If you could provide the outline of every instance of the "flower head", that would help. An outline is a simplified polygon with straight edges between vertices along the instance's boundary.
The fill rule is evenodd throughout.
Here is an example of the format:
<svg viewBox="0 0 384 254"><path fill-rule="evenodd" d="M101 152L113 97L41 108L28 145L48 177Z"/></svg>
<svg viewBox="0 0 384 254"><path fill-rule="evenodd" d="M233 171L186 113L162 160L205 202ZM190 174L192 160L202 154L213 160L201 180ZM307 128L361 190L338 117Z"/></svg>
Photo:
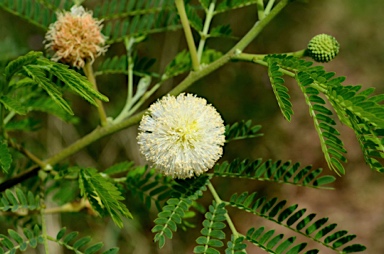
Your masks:
<svg viewBox="0 0 384 254"><path fill-rule="evenodd" d="M171 176L174 178L188 178L199 175L213 167L215 162L221 157L223 151L222 147L225 141L224 133L225 129L221 116L212 105L208 104L205 99L194 96L190 94L181 94L176 97L168 95L150 106L149 113L142 118L139 128L138 142L141 152L152 165L163 174Z"/></svg>
<svg viewBox="0 0 384 254"><path fill-rule="evenodd" d="M307 52L310 57L314 60L318 62L328 62L334 59L339 52L340 45L336 39L332 36L325 34L319 34L312 38L309 43L307 47Z"/></svg>
<svg viewBox="0 0 384 254"><path fill-rule="evenodd" d="M101 32L102 27L101 22L93 18L91 12L87 11L86 12L82 6L73 6L70 12L61 12L57 13L57 21L49 26L48 32L45 37L46 47L54 51L55 53L52 59L56 61L60 60L63 62L79 68L84 66L86 59L91 59L92 62L98 56L106 51L105 41L105 37Z"/></svg>

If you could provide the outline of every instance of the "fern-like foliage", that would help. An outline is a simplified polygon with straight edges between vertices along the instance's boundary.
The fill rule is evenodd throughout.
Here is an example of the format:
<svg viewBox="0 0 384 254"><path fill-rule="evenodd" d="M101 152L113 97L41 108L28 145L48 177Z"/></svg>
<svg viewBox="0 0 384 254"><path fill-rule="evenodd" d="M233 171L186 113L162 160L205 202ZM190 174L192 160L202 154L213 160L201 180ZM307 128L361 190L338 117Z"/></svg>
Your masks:
<svg viewBox="0 0 384 254"><path fill-rule="evenodd" d="M319 91L311 86L315 81L306 73L300 72L297 76L297 80L302 90L311 115L313 119L315 128L318 134L323 153L328 164L329 168L340 174L345 174L345 170L341 162L345 162L347 161L343 154L346 153L343 143L338 136L341 134L335 129L336 122L329 116L332 116L332 112L325 105L325 101L319 96Z"/></svg>
<svg viewBox="0 0 384 254"><path fill-rule="evenodd" d="M317 215L313 213L306 215L306 208L298 209L297 203L285 208L286 202L285 200L279 201L276 197L268 200L264 197L257 197L257 193L248 194L247 192L240 194L234 194L230 199L230 205L254 214L284 226L317 242L333 250L342 252L343 253L358 252L366 249L364 245L358 244L345 245L356 237L356 235L348 234L348 231L344 230L335 231L337 223L327 224L329 218L321 218L313 222L312 221Z"/></svg>
<svg viewBox="0 0 384 254"><path fill-rule="evenodd" d="M26 192L26 193L19 188L15 188L13 193L10 189L5 190L5 192L1 194L0 205L0 210L3 211L10 211L15 212L20 209L27 210L35 210L40 208L40 200L38 195L36 196L30 191Z"/></svg>
<svg viewBox="0 0 384 254"><path fill-rule="evenodd" d="M99 242L87 247L84 247L91 242L92 238L88 236L80 238L75 241L75 240L78 236L79 233L75 231L70 233L66 234L66 229L65 227L60 230L56 236L56 238L47 238L52 241L53 241L66 248L78 254L91 254L98 253L99 250L103 247L103 243ZM114 254L118 253L119 249L115 247L105 251L101 253L104 254Z"/></svg>
<svg viewBox="0 0 384 254"><path fill-rule="evenodd" d="M222 229L224 229L226 225L223 221L227 220L226 219L225 215L227 212L225 208L225 203L218 204L214 201L209 207L209 211L205 214L205 218L206 218L203 222L203 228L201 231L202 236L199 236L196 240L197 245L194 249L194 253L206 253L217 254L221 253L215 248L220 248L224 246L222 239L225 239L225 234Z"/></svg>
<svg viewBox="0 0 384 254"><path fill-rule="evenodd" d="M288 93L288 89L284 84L284 79L282 78L283 74L279 69L280 69L276 62L273 62L271 58L267 58L268 66L268 75L276 98L281 111L286 120L290 121L291 119L291 115L293 114L292 105L290 101L290 97Z"/></svg>
<svg viewBox="0 0 384 254"><path fill-rule="evenodd" d="M316 188L330 189L327 185L335 180L335 176L326 175L320 176L323 169L319 168L313 170L312 166L300 167L300 163L284 162L280 160L274 162L271 160L264 161L260 159L253 161L236 159L231 162L224 162L221 164L217 164L214 168L214 176L225 177L231 177L253 179L263 181L271 181L281 183L291 184L297 186Z"/></svg>
<svg viewBox="0 0 384 254"><path fill-rule="evenodd" d="M321 66L312 67L312 62L307 62L291 56L281 55L271 55L264 58L270 67L272 64L276 68L285 68L294 71L296 74L295 78L304 95L305 101L309 108L310 115L313 120L315 128L319 137L321 147L328 165L330 169L334 170L337 174L345 174L345 169L341 162L346 162L344 155L346 151L342 142L339 137L340 134L335 127L336 123L332 118L333 112L326 107L324 99L319 96L320 92L328 94L326 89L324 89L318 84L323 84L333 77L334 73L325 72Z"/></svg>
<svg viewBox="0 0 384 254"><path fill-rule="evenodd" d="M109 38L107 43L114 43L122 40L127 36L135 36L141 34L147 34L173 30L180 28L179 20L173 1L169 0L162 1L138 0L129 1L127 0L105 0L94 9L94 16L100 19L103 19L105 24L103 32Z"/></svg>
<svg viewBox="0 0 384 254"><path fill-rule="evenodd" d="M256 228L258 229L252 228L249 229L246 235L246 239L251 242L255 245L269 253L277 254L286 253L292 253L290 254L298 253L302 253L307 244L308 243L301 243L292 247L290 246L295 243L296 237L290 237L284 240L284 235L280 234L276 235L274 230L267 230L263 227ZM305 254L314 254L318 253L318 250L313 249L305 252Z"/></svg>
<svg viewBox="0 0 384 254"><path fill-rule="evenodd" d="M340 121L354 130L363 152L366 163L373 169L381 172L384 171L383 160L384 156L383 135L384 123L383 118L384 114L383 101L384 95L373 95L374 89L370 88L365 90L361 90L361 86L342 85L345 77L334 77L335 73L325 71L322 66L312 66L312 62L285 55L270 55L264 59L268 65L273 65L286 70L292 71L296 74L295 77L303 93L311 115L314 121L315 128L319 136L322 149L329 167L341 175L345 173L342 163L347 161L343 155L346 151L338 135L340 135L335 126L335 122L332 118L332 111L326 107L325 101L320 95L321 92L330 103L335 111Z"/></svg>
<svg viewBox="0 0 384 254"><path fill-rule="evenodd" d="M235 140L245 139L258 137L264 135L260 133L258 133L261 128L261 125L252 125L252 120L243 121L235 123L231 125L227 124L225 128L225 132L226 142L229 142Z"/></svg>
<svg viewBox="0 0 384 254"><path fill-rule="evenodd" d="M382 103L383 99L383 95L372 96L374 89L372 88L361 91L361 86L342 86L329 84L329 99L332 104L337 109L340 121L352 128L355 132L357 138L361 146L366 163L372 168L380 172L384 172L384 167L382 164L382 160L384 157L384 140L383 133L384 126L383 115L384 109Z"/></svg>
<svg viewBox="0 0 384 254"><path fill-rule="evenodd" d="M125 205L125 204L120 201L124 200L120 192L114 184L110 181L98 173L96 169L90 168L85 169L80 169L79 174L79 183L81 194L82 196L86 196L89 200L92 206L101 216L110 215L113 220L117 226L121 227L123 226L123 222L119 215L126 217L132 218L131 214Z"/></svg>
<svg viewBox="0 0 384 254"><path fill-rule="evenodd" d="M74 114L67 101L65 101L59 87L51 80L51 76L55 77L66 85L69 89L82 97L94 105L97 105L95 98L108 102L108 98L101 94L93 88L91 83L86 78L75 71L67 68L68 66L58 63L53 62L43 57L41 52L33 52L33 51L16 59L8 64L5 70L5 77L9 82L17 73L28 78L18 85L18 86L25 85L36 85L47 93L51 99L69 114ZM28 105L22 105L18 103L11 97L4 96L0 98L0 102L7 108L17 113L21 114L27 111Z"/></svg>
<svg viewBox="0 0 384 254"><path fill-rule="evenodd" d="M175 57L167 66L165 72L162 77L163 81L170 78L192 70L192 64L189 52L186 51L186 50L182 50L184 51L178 53ZM208 64L216 60L222 56L222 53L218 51L211 49L207 49L203 52L201 60L201 64Z"/></svg>
<svg viewBox="0 0 384 254"><path fill-rule="evenodd" d="M158 218L154 221L156 225L152 228L152 232L156 234L154 238L154 242L159 242L159 247L162 248L165 244L165 237L172 239L173 235L172 230L174 233L177 229L177 224L181 224L184 215L191 205L192 201L186 198L172 198L167 201L167 205L163 206L163 211L158 214Z"/></svg>
<svg viewBox="0 0 384 254"><path fill-rule="evenodd" d="M41 231L38 225L35 225L32 230L28 228L23 228L24 237L12 229L8 229L8 236L0 234L0 253L16 253L17 250L23 251L23 252L27 250L28 246L32 248L36 248L39 244L43 244L44 240L43 236L41 235Z"/></svg>
<svg viewBox="0 0 384 254"><path fill-rule="evenodd" d="M105 59L101 64L98 69L95 73L95 76L107 74L121 74L128 75L128 60L126 55L121 56L113 56L115 57ZM144 57L140 58L136 56L134 59L134 64L133 73L138 76L144 76L149 75L154 77L158 77L157 73L152 73L148 71L150 67L152 67L155 62L155 59L149 58Z"/></svg>
<svg viewBox="0 0 384 254"><path fill-rule="evenodd" d="M39 27L45 30L48 29L49 24L53 23L55 21L56 17L54 10L52 10L52 5L48 4L44 1L34 0L23 1L7 0L0 0L0 8L6 11L18 16Z"/></svg>
<svg viewBox="0 0 384 254"><path fill-rule="evenodd" d="M138 167L132 170L127 174L126 181L128 191L139 198L145 205L149 210L154 203L158 210L161 211L162 203L171 197L174 191L173 192L172 186L174 183L172 179L168 177L164 177L163 175L156 173L154 169L149 170L145 167Z"/></svg>
<svg viewBox="0 0 384 254"><path fill-rule="evenodd" d="M238 237L235 238L234 235L231 235L231 242L230 240L227 244L227 247L225 251L225 254L246 254L246 250L244 249L248 246L244 243L245 237L242 236Z"/></svg>
<svg viewBox="0 0 384 254"><path fill-rule="evenodd" d="M209 176L204 175L192 180L182 180L176 181L173 187L174 193L175 198L170 198L166 203L168 204L163 207L161 212L158 214L158 218L154 221L156 225L152 228L152 232L156 234L154 238L154 242L159 242L159 247L161 248L164 246L166 237L172 239L173 235L172 230L174 233L177 229L177 225L182 223L183 218L191 206L193 201L197 199L202 195L204 190L206 190L206 186L209 182Z"/></svg>

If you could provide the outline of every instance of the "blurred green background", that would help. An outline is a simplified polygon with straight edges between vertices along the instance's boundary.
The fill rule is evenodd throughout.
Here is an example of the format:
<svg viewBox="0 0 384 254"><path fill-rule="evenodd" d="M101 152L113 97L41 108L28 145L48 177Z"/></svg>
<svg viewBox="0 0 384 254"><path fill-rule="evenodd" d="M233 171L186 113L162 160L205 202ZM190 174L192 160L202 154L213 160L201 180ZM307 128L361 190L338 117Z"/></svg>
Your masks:
<svg viewBox="0 0 384 254"><path fill-rule="evenodd" d="M264 67L247 63L230 63L192 86L188 91L204 97L218 109L227 123L251 118L255 124L261 124L264 137L252 140L236 141L227 145L222 160L231 160L237 157L255 159L260 158L298 161L305 165L311 164L315 167L323 167L326 174L334 174L328 170L314 129L301 93L295 83L286 78L295 112L290 123L285 121L278 108ZM383 68L384 64L384 6L382 0L312 0L307 3L295 2L282 12L244 52L251 53L277 53L295 51L305 48L309 40L317 34L326 33L335 36L341 45L340 53L334 61L325 65L326 70L336 72L338 76L347 76L346 84L361 84L365 87L375 86L379 94L384 92ZM343 126L339 126L342 131L342 138L348 150L347 175L337 179L334 191L318 190L262 182L225 179L215 182L221 195L227 199L233 192L258 191L271 197L276 195L292 204L296 203L321 217L329 217L331 222L339 223L339 228L357 234L358 242L368 246L366 253L384 253L384 242L381 238L384 234L384 176L369 169L363 161L360 149L352 132ZM104 241L110 248L118 244L122 253L191 253L203 218L199 213L194 220L198 227L186 233L179 229L172 240L160 251L152 241L152 229L155 209L150 213L134 198L127 201L136 220L126 222L126 227L121 230L115 227L111 221L78 214L66 214L50 217L50 231L55 232L64 225L71 230L78 230L83 234L91 233L95 240ZM44 128L38 132L26 135L24 141L43 157L53 154L91 130L97 124L96 110L77 98L71 97L75 112L81 119L80 124L73 127L52 117L44 118ZM116 162L128 159L134 160L139 164L144 162L136 150L136 128L131 128L99 141L72 157L69 161L85 166L95 166L101 170ZM44 31L0 9L0 60L13 57L13 53L25 53L30 50L43 50ZM157 57L158 61L151 70L161 72L177 53L186 47L181 30L152 35L138 47L138 56ZM125 76L99 76L98 82L101 91L110 97L112 102L106 105L108 114L115 116L121 108L125 99ZM214 24L230 23L234 36L241 37L253 24L257 16L256 6L251 6L220 15L214 20ZM245 232L249 226L271 225L263 220L239 211L229 209L240 232ZM213 39L208 42L209 47L224 51L234 45L236 41L229 39ZM157 95L162 95L184 77L177 77L163 86ZM123 45L113 45L107 55L124 54ZM86 1L85 5L90 9L101 1ZM317 245L310 245L321 249L321 253L334 253ZM255 247L247 253L265 253ZM202 202L209 204L209 197Z"/></svg>

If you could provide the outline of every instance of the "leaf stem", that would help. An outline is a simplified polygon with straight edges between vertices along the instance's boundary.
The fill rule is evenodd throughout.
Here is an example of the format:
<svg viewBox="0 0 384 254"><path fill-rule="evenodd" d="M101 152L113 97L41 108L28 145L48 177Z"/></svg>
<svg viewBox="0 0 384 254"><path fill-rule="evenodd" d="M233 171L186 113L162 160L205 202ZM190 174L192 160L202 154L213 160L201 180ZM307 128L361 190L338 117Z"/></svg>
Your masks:
<svg viewBox="0 0 384 254"><path fill-rule="evenodd" d="M229 212L225 213L226 220L228 224L228 225L232 232L235 238L238 238L240 235L235 226L228 213ZM211 182L209 182L208 187L215 200L217 203L218 204L225 203L219 196Z"/></svg>
<svg viewBox="0 0 384 254"><path fill-rule="evenodd" d="M8 140L8 144L15 149L23 154L40 167L42 168L46 168L47 165L40 159L35 155L19 144L16 144L13 140L9 139Z"/></svg>
<svg viewBox="0 0 384 254"><path fill-rule="evenodd" d="M215 6L216 2L215 0L210 3L208 11L206 13L206 18L205 18L203 30L200 35L201 37L198 48L197 55L199 63L201 63L201 60L205 44L208 37L208 33L214 14Z"/></svg>
<svg viewBox="0 0 384 254"><path fill-rule="evenodd" d="M97 91L98 91L96 80L93 71L92 66L90 61L86 61L85 65L83 68L83 70L85 74L89 81L93 84L93 88ZM99 99L95 99L96 103L97 103L98 107L97 107L100 119L101 125L102 126L108 125L107 124L107 119L105 111L102 103Z"/></svg>
<svg viewBox="0 0 384 254"><path fill-rule="evenodd" d="M259 20L263 20L265 17L264 2L263 0L257 0L256 3L257 8L258 12L258 16Z"/></svg>
<svg viewBox="0 0 384 254"><path fill-rule="evenodd" d="M135 38L125 38L124 42L127 52L127 66L128 64L127 73L128 78L127 89L127 95L126 102L122 110L119 115L115 118L114 122L118 122L125 118L129 116L127 113L131 108L132 107L133 89L133 71L134 63L132 57L132 47L135 41Z"/></svg>
<svg viewBox="0 0 384 254"><path fill-rule="evenodd" d="M42 171L39 172L39 177L41 182L40 187L40 203L41 207L40 212L41 222L42 232L43 242L45 253L50 253L49 250L47 239L48 234L47 231L47 225L44 211L45 211L46 206L45 205L45 201L44 184L46 176L46 172Z"/></svg>
<svg viewBox="0 0 384 254"><path fill-rule="evenodd" d="M265 6L265 10L264 13L266 17L270 12L274 4L275 0L269 0L269 3L268 1L266 8Z"/></svg>
<svg viewBox="0 0 384 254"><path fill-rule="evenodd" d="M175 0L176 7L178 11L183 28L186 39L189 49L191 57L193 70L195 71L199 70L199 62L198 60L196 46L193 37L191 29L185 9L184 0Z"/></svg>

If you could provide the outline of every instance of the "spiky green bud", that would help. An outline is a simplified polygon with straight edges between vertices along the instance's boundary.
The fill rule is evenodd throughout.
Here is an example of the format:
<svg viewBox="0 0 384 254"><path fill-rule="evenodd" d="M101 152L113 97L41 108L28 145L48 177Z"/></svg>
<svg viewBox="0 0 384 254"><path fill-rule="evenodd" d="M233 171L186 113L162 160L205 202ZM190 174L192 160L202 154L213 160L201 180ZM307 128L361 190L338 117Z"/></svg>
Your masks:
<svg viewBox="0 0 384 254"><path fill-rule="evenodd" d="M312 38L309 43L307 49L307 54L314 60L318 62L328 62L335 58L339 51L340 45L334 37L326 34L319 34Z"/></svg>

